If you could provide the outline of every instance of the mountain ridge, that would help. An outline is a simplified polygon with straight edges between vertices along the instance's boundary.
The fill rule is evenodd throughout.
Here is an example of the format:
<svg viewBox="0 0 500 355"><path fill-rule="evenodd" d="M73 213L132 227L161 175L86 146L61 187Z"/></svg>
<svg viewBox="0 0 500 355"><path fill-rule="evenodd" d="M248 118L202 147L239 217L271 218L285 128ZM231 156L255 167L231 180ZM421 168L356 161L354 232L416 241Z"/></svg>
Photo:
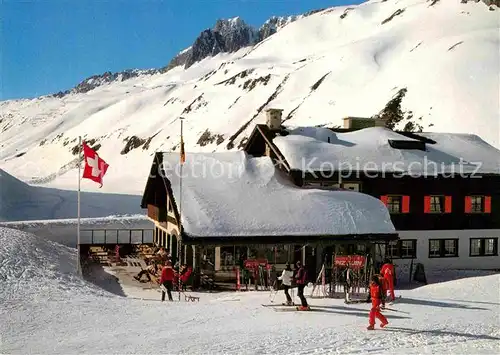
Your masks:
<svg viewBox="0 0 500 355"><path fill-rule="evenodd" d="M43 96L52 96L60 98L73 93L85 93L102 85L117 81L124 81L142 75L151 75L164 73L177 66L183 66L186 70L193 64L210 56L214 56L222 52L229 53L234 52L242 48L255 45L261 42L278 31L289 23L323 10L319 9L310 11L301 15L281 16L273 16L263 23L263 25L257 28L249 25L238 16L233 18L216 20L214 27L203 30L194 41L192 45L186 48L174 56L167 65L159 68L141 69L127 69L116 72L107 71L101 74L96 74L86 78L72 88L67 90Z"/></svg>

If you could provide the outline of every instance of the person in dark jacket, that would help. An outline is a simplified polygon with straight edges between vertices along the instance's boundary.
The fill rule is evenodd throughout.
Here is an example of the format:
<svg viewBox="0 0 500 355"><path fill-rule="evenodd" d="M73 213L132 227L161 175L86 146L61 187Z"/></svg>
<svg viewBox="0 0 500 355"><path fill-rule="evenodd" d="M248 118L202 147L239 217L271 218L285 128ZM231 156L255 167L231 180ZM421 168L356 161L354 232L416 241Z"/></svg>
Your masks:
<svg viewBox="0 0 500 355"><path fill-rule="evenodd" d="M298 308L301 310L308 310L309 308L308 304L305 297L304 296L304 290L306 283L306 272L304 267L299 260L298 262L297 260L296 267L296 273L294 278L298 288L298 297L300 298L301 302L301 307Z"/></svg>
<svg viewBox="0 0 500 355"><path fill-rule="evenodd" d="M162 297L161 302L165 301L165 290L168 295L169 301L173 301L172 295L171 292L173 288L174 272L170 262L168 260L162 270L160 281L161 286L162 290Z"/></svg>

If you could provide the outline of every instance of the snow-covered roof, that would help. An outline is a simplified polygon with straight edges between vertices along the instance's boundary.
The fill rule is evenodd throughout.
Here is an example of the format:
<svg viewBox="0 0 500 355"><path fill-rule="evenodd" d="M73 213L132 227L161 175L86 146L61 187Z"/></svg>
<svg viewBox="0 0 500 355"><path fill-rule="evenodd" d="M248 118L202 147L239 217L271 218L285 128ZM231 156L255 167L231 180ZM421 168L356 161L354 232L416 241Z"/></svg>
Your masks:
<svg viewBox="0 0 500 355"><path fill-rule="evenodd" d="M256 236L343 235L374 234L394 234L395 230L385 205L374 197L351 191L330 191L315 189L303 189L295 186L284 177L280 176L269 157L251 158L244 151L215 153L188 153L182 169L182 201L180 193L180 165L178 153L163 153L163 167L165 175L170 182L177 207L181 209L181 219L185 234L194 237L242 236Z"/></svg>
<svg viewBox="0 0 500 355"><path fill-rule="evenodd" d="M426 150L393 148L389 142L394 141L417 142L419 140L407 137L384 127L372 127L344 133L337 133L327 128L307 127L299 127L289 130L290 135L274 137L273 142L287 161L291 169L299 169L303 171L326 171L339 170L381 172L396 172L429 176L445 173L453 173L458 175L475 173L482 174L500 173L500 151L473 134L430 133L418 133L418 135L434 140L435 144L426 143Z"/></svg>

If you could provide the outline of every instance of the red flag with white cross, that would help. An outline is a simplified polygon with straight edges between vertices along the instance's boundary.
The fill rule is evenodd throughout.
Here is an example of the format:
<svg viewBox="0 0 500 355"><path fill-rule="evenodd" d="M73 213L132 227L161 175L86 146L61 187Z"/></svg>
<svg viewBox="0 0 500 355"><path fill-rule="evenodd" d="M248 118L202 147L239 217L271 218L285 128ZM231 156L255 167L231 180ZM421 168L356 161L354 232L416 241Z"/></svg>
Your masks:
<svg viewBox="0 0 500 355"><path fill-rule="evenodd" d="M86 178L100 184L100 188L103 186L103 178L109 166L104 160L99 157L97 153L84 142L83 143L83 149L85 165L83 173L83 178Z"/></svg>

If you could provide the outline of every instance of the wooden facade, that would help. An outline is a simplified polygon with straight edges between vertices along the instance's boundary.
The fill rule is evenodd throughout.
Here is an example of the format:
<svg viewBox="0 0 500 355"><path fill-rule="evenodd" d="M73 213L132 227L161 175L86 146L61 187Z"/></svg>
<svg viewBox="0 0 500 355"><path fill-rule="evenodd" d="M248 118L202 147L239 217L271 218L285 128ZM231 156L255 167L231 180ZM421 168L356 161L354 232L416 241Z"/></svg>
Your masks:
<svg viewBox="0 0 500 355"><path fill-rule="evenodd" d="M407 177L393 177L387 173L384 177L367 177L360 171L359 176L349 177L341 177L341 184L359 185L359 191L382 200L384 196L400 196L402 200L406 199L408 203L408 210L404 211L391 213L391 218L397 230L451 230L474 229L500 229L500 175L485 175L475 178L456 177L452 178L440 177L421 177L417 178ZM337 173L328 179L317 178L312 174L305 174L302 178L302 172L293 172L294 180L298 186L303 186L309 182L321 182L332 185L338 185L339 178ZM474 196L483 196L485 210L475 212L466 206L467 200ZM430 206L425 203L433 196L438 196L444 198L442 204L442 212L434 212L428 211ZM449 209L447 213L446 206L447 201ZM318 173L316 177L322 176Z"/></svg>

